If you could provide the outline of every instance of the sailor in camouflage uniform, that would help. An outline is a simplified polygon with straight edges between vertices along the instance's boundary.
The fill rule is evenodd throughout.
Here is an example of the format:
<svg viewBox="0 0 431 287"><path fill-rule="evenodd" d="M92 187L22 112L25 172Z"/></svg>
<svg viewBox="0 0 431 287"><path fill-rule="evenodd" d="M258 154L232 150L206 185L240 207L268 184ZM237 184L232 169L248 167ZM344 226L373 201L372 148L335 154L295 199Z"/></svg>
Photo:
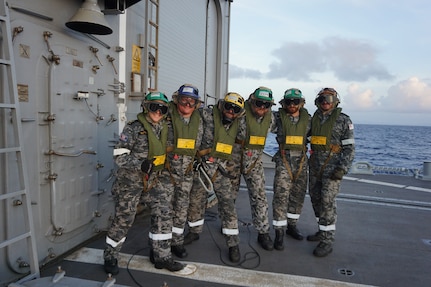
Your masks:
<svg viewBox="0 0 431 287"><path fill-rule="evenodd" d="M213 183L213 187L218 201L218 209L222 224L222 229L229 251L229 259L233 262L239 262L240 258L238 219L235 205L236 195L232 192L231 173L234 166L232 159L232 151L236 140L244 140L244 136L241 132L240 126L245 124L242 115L244 112L244 100L239 94L231 92L226 94L223 100L220 100L216 106L206 108L202 110L202 116L204 120L204 133L200 152L198 152L201 158L201 163L200 163ZM190 206L188 218L190 230L186 237L195 240L199 239L198 235L202 230L207 197L207 193L202 184L197 184L193 189L190 198Z"/></svg>
<svg viewBox="0 0 431 287"><path fill-rule="evenodd" d="M152 243L150 256L157 269L165 268L171 271L177 271L183 269L184 265L173 260L171 255L170 240L172 236L172 200L173 186L170 182L169 172L164 168L166 156L166 148L169 141L168 137L170 125L165 119L168 112L168 99L163 93L157 92L147 94L142 104L143 112L138 114L137 120L128 123L124 128L114 149L115 162L118 168L112 190L113 197L115 202L115 214L106 238L106 247L104 251L104 268L107 273L115 274L119 273L118 262L118 256L127 234L135 219L136 211L142 192L150 192L151 217L150 242ZM170 183L172 188L166 188Z"/></svg>
<svg viewBox="0 0 431 287"><path fill-rule="evenodd" d="M302 93L299 89L292 88L285 91L283 100L279 101L282 107L275 114L277 125L271 132L276 133L276 138L279 145L279 149L272 159L276 164L274 180L273 215L273 225L275 230L276 236L274 244L274 248L278 250L284 250L283 240L285 227L287 234L298 240L302 240L303 238L296 225L301 213L307 189L308 177L307 136L310 129L310 116L307 110L303 107L305 103Z"/></svg>
<svg viewBox="0 0 431 287"><path fill-rule="evenodd" d="M169 169L171 172L175 187L173 206L174 210L173 217L173 222L172 253L181 258L185 257L188 255L184 246L184 230L187 219L187 215L189 207L190 194L193 184L193 180L197 173L193 166L195 159L195 155L201 144L203 131L203 121L198 109L202 103L198 90L195 86L188 84L184 84L174 93L170 105L170 112L174 135L174 144L173 151L169 153L168 157Z"/></svg>
<svg viewBox="0 0 431 287"><path fill-rule="evenodd" d="M337 92L331 88L324 88L318 94L315 100L315 104L318 108L312 117L311 126L311 154L309 163L310 175L310 180L309 191L312 204L315 215L318 220L319 231L315 234L307 237L308 241L319 241L319 243L312 253L319 258L326 256L332 252L332 246L335 239L335 229L337 217L336 206L336 197L339 192L342 178L347 173L353 162L355 151L353 125L348 115L344 114L338 106L340 101Z"/></svg>
<svg viewBox="0 0 431 287"><path fill-rule="evenodd" d="M268 212L269 206L265 190L265 175L262 160L262 156L268 132L275 124L275 119L270 109L274 104L273 96L271 89L264 87L259 87L253 92L245 103L245 114L246 124L240 128L245 129L246 138L245 141L235 144L233 155L234 162L237 166L232 173L236 178L231 181L235 191L238 195L242 175L246 183L249 195L253 224L258 232L258 242L262 248L269 251L273 249L273 242L269 234L270 228Z"/></svg>

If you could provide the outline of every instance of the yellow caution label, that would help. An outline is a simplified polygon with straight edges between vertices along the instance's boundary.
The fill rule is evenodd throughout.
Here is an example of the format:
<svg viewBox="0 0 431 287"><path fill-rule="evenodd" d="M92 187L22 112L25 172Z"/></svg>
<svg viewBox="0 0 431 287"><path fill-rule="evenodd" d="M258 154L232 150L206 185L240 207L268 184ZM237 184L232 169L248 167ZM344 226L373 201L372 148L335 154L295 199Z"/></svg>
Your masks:
<svg viewBox="0 0 431 287"><path fill-rule="evenodd" d="M286 136L285 143L287 144L302 145L303 143L303 137L301 136Z"/></svg>
<svg viewBox="0 0 431 287"><path fill-rule="evenodd" d="M327 138L323 136L312 136L311 139L311 144L320 145L326 145Z"/></svg>
<svg viewBox="0 0 431 287"><path fill-rule="evenodd" d="M195 147L195 140L193 139L187 139L179 138L177 141L177 148L186 149L194 149Z"/></svg>
<svg viewBox="0 0 431 287"><path fill-rule="evenodd" d="M162 155L156 156L154 158L154 162L153 162L155 166L163 165L165 162L166 158L166 154Z"/></svg>
<svg viewBox="0 0 431 287"><path fill-rule="evenodd" d="M266 137L256 136L250 136L250 141L248 142L252 145L259 145L263 146L265 145L265 141Z"/></svg>
<svg viewBox="0 0 431 287"><path fill-rule="evenodd" d="M216 151L219 152L227 154L231 154L232 152L232 150L233 146L231 145L226 144L222 143L217 143L216 146Z"/></svg>

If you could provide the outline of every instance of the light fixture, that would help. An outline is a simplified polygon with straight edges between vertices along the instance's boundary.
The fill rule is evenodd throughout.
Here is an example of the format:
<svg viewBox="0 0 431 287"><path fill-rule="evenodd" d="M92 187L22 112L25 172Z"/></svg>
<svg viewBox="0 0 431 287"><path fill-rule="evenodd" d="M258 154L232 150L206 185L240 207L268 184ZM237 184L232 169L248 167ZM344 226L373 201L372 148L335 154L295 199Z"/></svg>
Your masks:
<svg viewBox="0 0 431 287"><path fill-rule="evenodd" d="M101 11L97 3L97 0L85 0L80 9L76 13L65 25L69 28L76 31L89 34L104 35L112 34L113 30L109 26L107 22L104 17L104 15Z"/></svg>

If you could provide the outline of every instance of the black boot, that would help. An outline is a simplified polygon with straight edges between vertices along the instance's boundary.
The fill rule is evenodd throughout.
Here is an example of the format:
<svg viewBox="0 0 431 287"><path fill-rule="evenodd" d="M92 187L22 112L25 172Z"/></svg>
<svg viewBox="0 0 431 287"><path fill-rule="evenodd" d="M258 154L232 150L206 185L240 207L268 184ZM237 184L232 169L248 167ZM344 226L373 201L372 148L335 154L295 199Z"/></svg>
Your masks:
<svg viewBox="0 0 431 287"><path fill-rule="evenodd" d="M331 243L326 243L321 241L314 250L313 253L314 256L319 257L324 257L331 253L333 251Z"/></svg>
<svg viewBox="0 0 431 287"><path fill-rule="evenodd" d="M184 258L187 257L188 254L186 250L183 245L179 245L175 246L171 246L171 250L173 254L180 258Z"/></svg>
<svg viewBox="0 0 431 287"><path fill-rule="evenodd" d="M200 237L198 233L190 232L188 232L184 238L184 245L186 245L190 244L194 241L199 240L199 236Z"/></svg>
<svg viewBox="0 0 431 287"><path fill-rule="evenodd" d="M283 241L284 233L282 229L276 229L275 232L276 238L275 236L274 247L277 250L284 250L284 246Z"/></svg>
<svg viewBox="0 0 431 287"><path fill-rule="evenodd" d="M303 236L300 232L295 225L288 225L286 232L286 234L291 236L292 237L297 240L303 240L304 237Z"/></svg>
<svg viewBox="0 0 431 287"><path fill-rule="evenodd" d="M104 269L106 273L109 273L113 275L117 275L119 272L118 262L116 258L111 258L109 259L104 261Z"/></svg>
<svg viewBox="0 0 431 287"><path fill-rule="evenodd" d="M264 249L269 251L273 250L273 242L268 233L258 234L258 242L261 246Z"/></svg>
<svg viewBox="0 0 431 287"><path fill-rule="evenodd" d="M241 257L240 254L239 246L237 245L235 246L229 247L229 258L231 262L235 263L239 262Z"/></svg>
<svg viewBox="0 0 431 287"><path fill-rule="evenodd" d="M307 241L320 241L321 239L321 233L323 232L319 231L314 234L310 235L307 236Z"/></svg>
<svg viewBox="0 0 431 287"><path fill-rule="evenodd" d="M166 269L172 272L178 271L183 269L186 266L181 263L176 261L175 261L171 258L165 258L160 261L156 261L154 266L155 266L156 269Z"/></svg>

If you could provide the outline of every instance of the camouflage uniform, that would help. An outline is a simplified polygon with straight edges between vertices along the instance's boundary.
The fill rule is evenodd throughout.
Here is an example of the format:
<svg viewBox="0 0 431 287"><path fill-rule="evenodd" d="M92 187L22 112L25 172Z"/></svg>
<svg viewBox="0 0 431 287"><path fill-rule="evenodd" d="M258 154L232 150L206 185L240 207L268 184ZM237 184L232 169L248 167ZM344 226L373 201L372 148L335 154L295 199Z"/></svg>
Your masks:
<svg viewBox="0 0 431 287"><path fill-rule="evenodd" d="M127 123L124 128L114 149L115 162L118 167L112 189L112 193L115 204L115 215L106 237L106 248L104 251L104 259L109 260L113 258L117 259L127 234L135 219L137 205L144 190L144 174L141 170L141 164L148 156L149 146L147 133L141 123L137 120ZM163 196L153 190L160 185L162 175L167 171L154 171L148 179L148 186L154 186L150 193L152 207L152 216L158 216L154 212L158 212L155 204L157 197L163 197L163 207L169 206L170 202L169 196ZM161 229L168 231L171 235L172 221L169 212L162 222L164 226ZM152 126L155 134L160 134L162 127L162 121ZM157 254L162 254L167 255L165 251L157 248ZM151 233L157 234L158 231L152 227ZM166 210L160 213L165 214Z"/></svg>
<svg viewBox="0 0 431 287"><path fill-rule="evenodd" d="M231 176L229 175L234 167L233 159L225 159L217 157L213 157L205 153L202 157L202 165L208 175L212 179L214 190L218 200L218 205L220 217L222 221L222 230L228 247L237 246L239 243L239 234L237 213L235 205L236 195L232 190ZM195 184L190 196L190 206L188 218L191 233L199 233L202 231L204 220L205 205L207 198L207 192L196 178ZM213 112L213 108L206 108L202 110L202 115L204 122L204 132L201 149L202 150L212 149L214 142L214 136L215 130ZM243 140L244 136L239 129L237 136L238 139ZM244 124L244 118L239 118L240 126ZM227 131L231 125L224 125L224 127ZM214 109L218 109L216 106Z"/></svg>
<svg viewBox="0 0 431 287"><path fill-rule="evenodd" d="M286 227L288 224L294 226L299 218L301 213L307 189L308 158L306 154L306 137L310 129L310 116L306 110L302 109L300 116L296 117L291 116L286 113L293 124L297 125L301 117L306 117L307 125L304 131L303 138L303 144L302 149L288 149L282 148L282 143L285 143L286 136L280 114L281 110L274 113L277 122L276 127L271 132L276 133L276 137L280 147L273 159L276 165L274 180L273 215L273 224L275 229Z"/></svg>
<svg viewBox="0 0 431 287"><path fill-rule="evenodd" d="M236 178L232 180L235 199L236 198L240 187L241 175L243 176L246 183L249 195L253 225L260 234L269 234L270 228L268 212L269 206L265 190L265 177L262 159L263 149L255 148L242 148L242 145L237 143L232 154L235 165L232 171L232 175ZM275 119L270 111L271 115L271 123L269 129L271 130L275 124ZM239 128L243 129L242 133L247 134L247 125L243 125ZM262 117L256 120L258 123L262 122ZM249 101L246 101L245 105L249 105Z"/></svg>
<svg viewBox="0 0 431 287"><path fill-rule="evenodd" d="M193 185L193 182L198 173L194 170L193 165L195 160L195 156L181 154L173 152L168 155L169 167L172 174L172 178L175 185L174 197L173 208L174 206L173 221L173 230L172 246L179 246L183 245L184 239L184 230L187 219L187 216L189 208L190 197ZM195 145L195 150L199 149L202 140L203 130L203 122L201 118L199 110L194 111L198 117L199 115L199 122ZM183 123L185 129L190 122L186 122L184 118L180 119ZM179 136L174 131L174 135ZM171 115L174 116L173 112Z"/></svg>
<svg viewBox="0 0 431 287"><path fill-rule="evenodd" d="M328 114L324 115L320 109L316 110L312 120L311 137L312 150L309 162L310 170L310 180L309 191L314 212L317 220L318 220L320 241L327 244L333 244L335 237L335 226L337 218L336 205L336 197L340 190L341 179L332 179L333 172L340 168L346 174L351 166L354 158L355 148L354 141L353 125L348 115L341 113L341 108L336 108ZM319 150L313 145L314 129L320 127L331 118L332 113L336 116L335 112L340 114L335 120L330 137L330 150Z"/></svg>

